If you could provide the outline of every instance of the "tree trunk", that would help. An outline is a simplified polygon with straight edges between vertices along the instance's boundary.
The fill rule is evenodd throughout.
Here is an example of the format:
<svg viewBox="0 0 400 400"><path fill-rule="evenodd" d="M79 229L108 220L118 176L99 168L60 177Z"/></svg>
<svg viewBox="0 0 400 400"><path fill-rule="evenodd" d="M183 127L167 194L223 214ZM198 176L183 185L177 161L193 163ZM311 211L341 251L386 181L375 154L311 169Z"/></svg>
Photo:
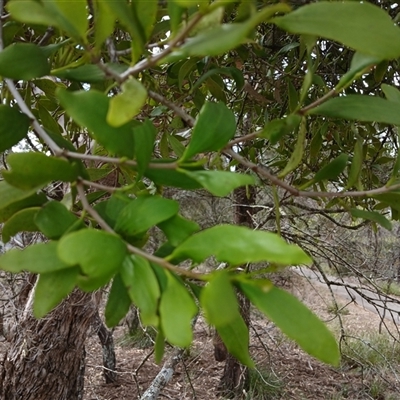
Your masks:
<svg viewBox="0 0 400 400"><path fill-rule="evenodd" d="M94 318L93 327L94 331L98 334L99 339L102 346L103 362L103 374L106 383L114 383L117 381L116 366L116 358L114 344L113 335L113 331L107 329L102 320L98 312L97 311Z"/></svg>
<svg viewBox="0 0 400 400"><path fill-rule="evenodd" d="M221 361L226 359L223 374L220 380L218 392L227 398L235 398L248 388L248 369L237 361L238 360L227 352L221 340L217 337L214 341L214 354L217 361L219 356ZM235 208L235 224L253 227L252 214L253 209L248 205L254 205L255 201L255 187L246 188L242 187L235 190L234 194ZM248 299L244 296L238 293L238 300L241 314L246 324L249 325L250 319L250 304Z"/></svg>
<svg viewBox="0 0 400 400"><path fill-rule="evenodd" d="M84 345L88 330L92 323L98 307L98 300L95 295L75 290L71 295L46 317L39 320L35 319L31 313L32 291L28 299L24 314L18 326L14 327L11 339L11 344L2 361L0 368L0 398L4 400L47 400L51 399L64 400L79 400L83 398L83 391L85 359L85 350Z"/></svg>

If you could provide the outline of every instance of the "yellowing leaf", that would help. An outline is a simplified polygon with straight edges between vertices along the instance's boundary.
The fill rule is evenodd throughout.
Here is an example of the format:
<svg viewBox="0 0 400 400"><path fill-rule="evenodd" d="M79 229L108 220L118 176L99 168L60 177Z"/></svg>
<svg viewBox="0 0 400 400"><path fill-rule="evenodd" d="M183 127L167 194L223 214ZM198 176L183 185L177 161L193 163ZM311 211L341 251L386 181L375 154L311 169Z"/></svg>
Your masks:
<svg viewBox="0 0 400 400"><path fill-rule="evenodd" d="M114 127L118 127L128 122L141 111L141 109L146 102L147 98L147 90L139 81L134 78L131 78L121 86L122 92L114 97L110 101L109 108L106 119L107 123Z"/></svg>

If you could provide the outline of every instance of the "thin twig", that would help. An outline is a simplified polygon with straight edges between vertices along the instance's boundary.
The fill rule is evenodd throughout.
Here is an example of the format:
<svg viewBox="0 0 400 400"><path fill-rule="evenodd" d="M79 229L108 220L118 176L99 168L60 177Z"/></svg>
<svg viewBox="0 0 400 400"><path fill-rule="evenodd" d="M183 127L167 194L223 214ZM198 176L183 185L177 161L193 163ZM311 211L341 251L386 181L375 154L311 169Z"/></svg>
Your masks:
<svg viewBox="0 0 400 400"><path fill-rule="evenodd" d="M181 31L168 43L168 47L164 50L158 54L152 57L142 60L135 65L129 68L123 73L118 76L121 82L127 80L130 76L135 75L142 71L155 65L159 61L163 59L173 51L177 45L184 41L184 40L197 23L203 18L203 14L199 12L193 16L193 17Z"/></svg>
<svg viewBox="0 0 400 400"><path fill-rule="evenodd" d="M316 100L307 106L298 111L298 114L303 115L307 114L306 113L314 108L315 108L331 98L337 95L339 93L334 89L330 90L330 91L320 98Z"/></svg>
<svg viewBox="0 0 400 400"><path fill-rule="evenodd" d="M319 198L333 198L356 197L372 196L382 194L389 193L400 188L400 184L389 186L385 186L375 189L360 191L350 191L328 192L302 191L281 180L270 172L265 168L247 160L243 157L231 149L226 148L222 151L237 161L242 165L250 169L257 174L270 180L274 184L286 190L291 194L298 197Z"/></svg>
<svg viewBox="0 0 400 400"><path fill-rule="evenodd" d="M137 168L137 162L133 160L129 160L125 158L118 158L114 157L104 156L85 154L74 152L67 150L63 150L62 154L64 157L85 160L98 162L105 163L109 163L119 165L129 165ZM179 165L175 162L169 162L167 163L149 163L147 168L154 169L177 169Z"/></svg>
<svg viewBox="0 0 400 400"><path fill-rule="evenodd" d="M186 112L185 110L174 103L169 101L165 97L160 94L157 93L150 90L148 92L149 97L150 97L162 104L166 106L170 109L186 123L189 127L193 127L195 123L195 119L187 113Z"/></svg>
<svg viewBox="0 0 400 400"><path fill-rule="evenodd" d="M106 191L112 193L122 189L116 187L112 187L104 185L94 182L83 179L81 179L82 184L86 185L84 186L92 187L97 189Z"/></svg>
<svg viewBox="0 0 400 400"><path fill-rule="evenodd" d="M39 123L25 102L14 84L13 80L6 78L5 81L11 94L12 94L18 105L21 111L30 119L35 132L48 146L55 156L59 156L62 154L62 150L51 138ZM4 50L3 33L3 27L1 22L0 27L0 52ZM2 15L4 8L4 0L0 0L0 15Z"/></svg>

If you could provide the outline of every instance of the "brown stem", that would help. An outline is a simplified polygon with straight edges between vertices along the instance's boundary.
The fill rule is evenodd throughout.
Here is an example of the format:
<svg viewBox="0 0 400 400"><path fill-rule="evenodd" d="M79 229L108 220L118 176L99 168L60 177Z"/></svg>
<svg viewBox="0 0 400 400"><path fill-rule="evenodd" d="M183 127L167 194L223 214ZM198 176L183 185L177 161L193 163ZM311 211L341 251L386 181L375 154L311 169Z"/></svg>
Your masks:
<svg viewBox="0 0 400 400"><path fill-rule="evenodd" d="M243 157L235 152L231 149L224 149L224 153L236 160L242 165L254 171L255 173L268 179L274 184L286 190L294 196L313 198L334 198L355 197L372 196L391 192L400 188L400 184L389 186L384 186L376 189L361 191L352 191L330 192L301 191L285 182L281 180L270 172L265 168L258 165L247 160Z"/></svg>
<svg viewBox="0 0 400 400"><path fill-rule="evenodd" d="M129 68L123 73L119 75L119 81L123 82L129 78L129 76L136 75L142 71L151 67L175 50L175 47L181 43L187 37L190 32L199 21L203 18L203 14L197 13L187 24L168 44L168 46L165 50L154 56L140 61L135 65Z"/></svg>

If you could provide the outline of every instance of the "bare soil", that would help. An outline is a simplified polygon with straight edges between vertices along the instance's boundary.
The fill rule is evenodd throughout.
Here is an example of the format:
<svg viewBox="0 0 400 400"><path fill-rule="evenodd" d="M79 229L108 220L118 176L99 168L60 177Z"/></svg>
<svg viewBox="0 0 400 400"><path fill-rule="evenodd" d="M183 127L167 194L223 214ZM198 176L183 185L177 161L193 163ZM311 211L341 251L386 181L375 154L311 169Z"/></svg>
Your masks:
<svg viewBox="0 0 400 400"><path fill-rule="evenodd" d="M257 370L251 373L251 388L240 398L247 399L332 399L363 399L392 400L400 398L400 382L397 378L398 364L385 367L360 363L357 358L347 357L343 359L341 367L335 368L325 365L308 356L255 310L252 317L251 336L251 353L257 364ZM104 384L101 347L96 336L92 334L87 345L87 362L84 400L126 400L139 399L162 367L154 363L151 347L142 349L126 344L124 327L118 327L115 332L118 379L117 384ZM353 303L347 304L347 300L337 299L340 312L335 313L331 294L327 288L315 285L293 273L289 272L278 283L297 296L315 312L339 336L344 333L342 340L357 337L361 338L364 343L368 335L382 335L383 340L391 340L387 334L386 329L395 337L399 337L397 327L389 321L382 321L379 316ZM221 399L217 392L218 383L223 370L223 363L219 363L214 360L212 340L212 333L201 317L195 326L195 341L176 369L173 378L161 393L160 399L193 399L202 400Z"/></svg>

